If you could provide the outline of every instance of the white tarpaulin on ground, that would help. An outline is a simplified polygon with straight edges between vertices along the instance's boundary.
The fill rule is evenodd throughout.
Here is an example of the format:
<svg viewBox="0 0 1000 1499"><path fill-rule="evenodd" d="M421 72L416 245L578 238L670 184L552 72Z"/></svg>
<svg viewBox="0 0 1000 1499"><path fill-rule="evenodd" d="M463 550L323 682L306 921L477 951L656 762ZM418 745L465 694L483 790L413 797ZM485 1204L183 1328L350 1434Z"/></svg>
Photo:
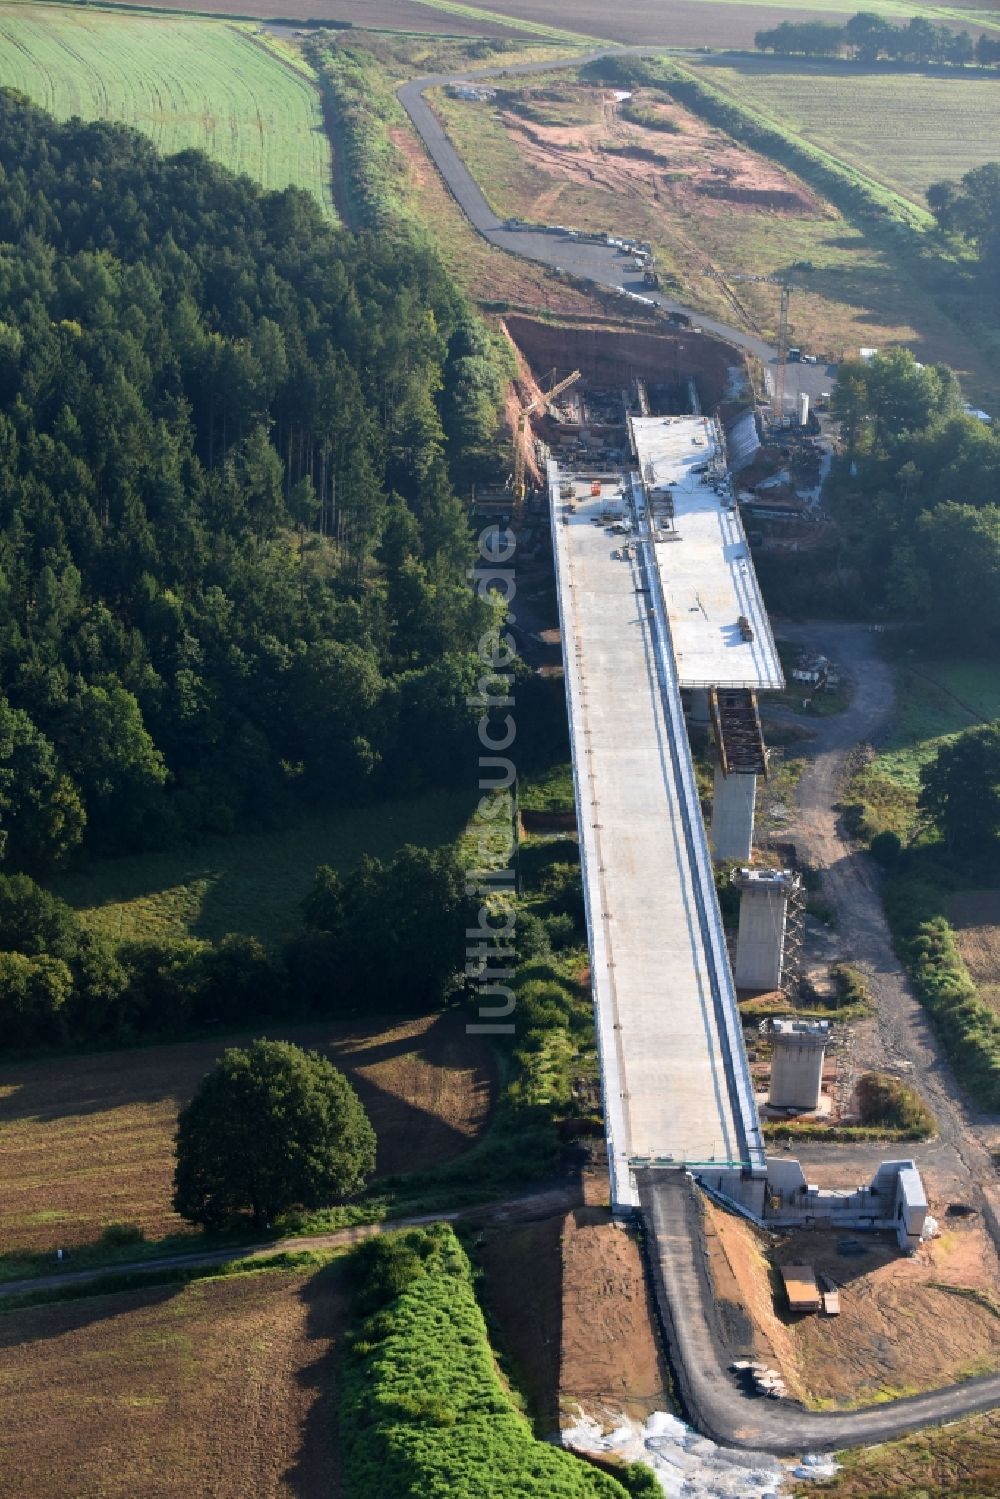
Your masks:
<svg viewBox="0 0 1000 1499"><path fill-rule="evenodd" d="M574 1425L561 1432L564 1445L579 1452L597 1454L613 1453L628 1462L643 1462L654 1471L668 1499L758 1499L787 1492L782 1486L783 1470L777 1459L765 1453L747 1453L721 1448L671 1414L655 1411L643 1425L622 1415L609 1435L598 1421L581 1415Z"/></svg>

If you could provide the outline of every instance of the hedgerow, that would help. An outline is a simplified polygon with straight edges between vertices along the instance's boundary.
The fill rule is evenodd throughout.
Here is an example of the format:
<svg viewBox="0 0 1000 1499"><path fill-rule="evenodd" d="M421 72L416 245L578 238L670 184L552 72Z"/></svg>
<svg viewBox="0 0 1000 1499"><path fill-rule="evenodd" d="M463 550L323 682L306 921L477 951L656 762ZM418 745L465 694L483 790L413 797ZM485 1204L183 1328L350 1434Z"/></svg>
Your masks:
<svg viewBox="0 0 1000 1499"><path fill-rule="evenodd" d="M976 1100L988 1108L1000 1108L1000 1018L979 995L962 958L953 930L940 911L940 896L935 886L924 880L904 876L885 883L885 908L900 954L908 967L914 986L936 1029L962 1083Z"/></svg>
<svg viewBox="0 0 1000 1499"><path fill-rule="evenodd" d="M451 1229L441 1224L368 1241L351 1256L356 1321L347 1342L341 1378L340 1431L347 1485L355 1499L548 1499L622 1499L636 1489L537 1439L500 1378L474 1291L471 1265Z"/></svg>

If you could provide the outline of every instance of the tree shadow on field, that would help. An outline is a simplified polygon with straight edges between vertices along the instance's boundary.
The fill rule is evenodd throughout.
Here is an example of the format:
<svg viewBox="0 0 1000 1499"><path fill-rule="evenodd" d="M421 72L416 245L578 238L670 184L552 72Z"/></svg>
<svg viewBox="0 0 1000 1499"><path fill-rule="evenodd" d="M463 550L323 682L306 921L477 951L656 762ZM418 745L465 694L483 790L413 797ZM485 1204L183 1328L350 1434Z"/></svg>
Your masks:
<svg viewBox="0 0 1000 1499"><path fill-rule="evenodd" d="M292 1464L283 1475L284 1481L297 1499L340 1499L345 1493L338 1425L339 1384L338 1373L349 1309L346 1267L341 1260L310 1277L298 1293L307 1307L306 1336L316 1344L316 1357L297 1371L296 1378L308 1407L300 1431L300 1441Z"/></svg>
<svg viewBox="0 0 1000 1499"><path fill-rule="evenodd" d="M0 1316L0 1365L5 1361L5 1355L20 1347L48 1340L71 1336L99 1323L112 1323L118 1318L127 1317L138 1308L152 1308L166 1304L186 1288L186 1282L122 1291L111 1291L66 1302L51 1302L32 1307L23 1307Z"/></svg>

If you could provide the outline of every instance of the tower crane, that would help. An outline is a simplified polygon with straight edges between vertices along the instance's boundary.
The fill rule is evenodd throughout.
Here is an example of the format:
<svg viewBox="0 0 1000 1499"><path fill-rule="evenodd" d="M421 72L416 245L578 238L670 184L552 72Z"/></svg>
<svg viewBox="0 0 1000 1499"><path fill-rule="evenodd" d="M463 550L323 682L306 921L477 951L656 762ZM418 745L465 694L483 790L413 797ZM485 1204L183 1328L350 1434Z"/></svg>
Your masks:
<svg viewBox="0 0 1000 1499"><path fill-rule="evenodd" d="M772 406L775 421L780 427L784 418L784 403L786 368L789 340L789 314L790 288L789 283L773 276L742 273L734 273L730 278L735 281L773 285L780 287L780 313L777 351L778 355L777 367L776 388Z"/></svg>
<svg viewBox="0 0 1000 1499"><path fill-rule="evenodd" d="M526 492L525 479L525 467L524 436L528 417L542 406L547 410L555 398L581 378L582 371L576 369L567 377L552 387L549 391L538 396L521 408L518 416L515 435L513 489L515 507L519 507L523 504Z"/></svg>

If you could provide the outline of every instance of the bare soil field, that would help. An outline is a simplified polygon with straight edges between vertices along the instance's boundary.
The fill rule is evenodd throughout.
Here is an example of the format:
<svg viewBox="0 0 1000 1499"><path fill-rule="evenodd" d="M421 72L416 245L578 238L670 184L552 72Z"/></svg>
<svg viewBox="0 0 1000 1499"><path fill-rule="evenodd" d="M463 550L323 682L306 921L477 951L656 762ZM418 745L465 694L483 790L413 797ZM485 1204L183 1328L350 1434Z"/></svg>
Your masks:
<svg viewBox="0 0 1000 1499"><path fill-rule="evenodd" d="M237 1037L8 1065L0 1073L0 1127L3 1133L4 1169L0 1182L0 1253L8 1255L93 1242L110 1223L138 1223L150 1239L185 1228L171 1209L173 1137L178 1112L225 1046L246 1039ZM262 1029L326 1053L345 1071L357 1089L377 1131L379 1173L418 1170L454 1157L470 1146L486 1126L495 1090L495 1062L485 1042L467 1036L459 1016L444 1016L341 1027L313 1026L290 1030Z"/></svg>
<svg viewBox="0 0 1000 1499"><path fill-rule="evenodd" d="M212 15L230 15L265 19L315 20L360 27L448 35L503 36L517 35L516 20L490 19L485 13L480 16L463 15L460 10L451 12L438 10L432 5L413 0L147 0L150 8L161 10L195 11ZM133 0L134 4L142 6L145 0ZM549 24L562 25L561 21L553 19Z"/></svg>
<svg viewBox="0 0 1000 1499"><path fill-rule="evenodd" d="M434 102L468 161L471 134L480 137L480 160L492 135L499 172L488 179L487 190L498 212L544 223L560 219L582 229L606 228L620 210L620 198L630 199L630 218L645 209L646 216L669 214L680 218L717 216L738 205L741 211L780 214L787 212L822 217L825 209L816 196L783 169L741 147L679 105L662 101L660 95L640 90L631 95L630 108L645 112L657 123L644 126L625 117L612 92L580 84L558 83L548 86L529 86L498 98L498 117L484 121L484 110L434 93ZM516 169L508 147L514 147Z"/></svg>
<svg viewBox="0 0 1000 1499"><path fill-rule="evenodd" d="M567 1412L579 1408L598 1417L623 1413L644 1421L653 1411L670 1409L669 1383L639 1247L633 1228L611 1221L607 1210L586 1206L566 1215L561 1236L562 1290L561 1360L559 1378L560 1405Z"/></svg>
<svg viewBox="0 0 1000 1499"><path fill-rule="evenodd" d="M251 1489L256 1499L336 1499L340 1495L331 1352L343 1326L345 1300L337 1267L307 1274L272 1271L197 1282L182 1289L161 1288L11 1313L0 1321L0 1461L4 1492L19 1499L134 1499L243 1498Z"/></svg>
<svg viewBox="0 0 1000 1499"><path fill-rule="evenodd" d="M931 1195L932 1210L941 1213L941 1234L911 1257L901 1254L890 1236L849 1235L809 1230L780 1236L772 1245L745 1221L707 1204L706 1223L710 1270L718 1299L719 1331L731 1352L756 1353L782 1371L791 1393L814 1407L848 1407L938 1387L1000 1365L1000 1274L992 1241L978 1217L950 1218ZM830 1319L819 1314L791 1315L783 1302L776 1265L805 1262L840 1286L841 1316ZM860 1252L845 1252L845 1239L859 1246Z"/></svg>
<svg viewBox="0 0 1000 1499"><path fill-rule="evenodd" d="M965 891L949 898L947 914L955 927L961 955L982 998L1000 1014L1000 890Z"/></svg>
<svg viewBox="0 0 1000 1499"><path fill-rule="evenodd" d="M580 1411L615 1425L622 1413L642 1421L653 1411L673 1408L668 1374L635 1230L612 1221L608 1207L609 1185L603 1142L593 1141L589 1162L582 1167L583 1206L530 1225L486 1229L477 1243L476 1256L484 1272L482 1297L487 1313L499 1329L499 1345L509 1356L512 1374L542 1432L555 1431Z"/></svg>
<svg viewBox="0 0 1000 1499"><path fill-rule="evenodd" d="M663 288L688 304L728 321L733 315L720 278L734 285L766 335L777 334L778 297L760 277L791 275L790 338L799 345L840 358L861 346L905 344L924 362L942 360L956 369L981 400L995 387L995 370L927 291L896 265L892 246L873 230L850 223L793 174L735 142L659 92L636 90L627 102L616 101L614 91L575 83L570 76L553 74L501 85L495 103L469 103L438 92L429 95L451 139L498 214L592 230L627 232L654 245ZM739 281L750 270L759 281Z"/></svg>

